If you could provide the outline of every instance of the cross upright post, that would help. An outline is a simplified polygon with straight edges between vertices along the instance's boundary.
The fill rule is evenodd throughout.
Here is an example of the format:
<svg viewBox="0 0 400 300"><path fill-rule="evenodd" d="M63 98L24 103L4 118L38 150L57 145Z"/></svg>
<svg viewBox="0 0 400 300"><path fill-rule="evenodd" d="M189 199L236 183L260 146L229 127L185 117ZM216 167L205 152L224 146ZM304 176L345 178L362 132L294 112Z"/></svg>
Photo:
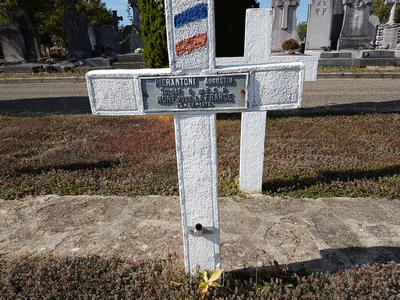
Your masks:
<svg viewBox="0 0 400 300"><path fill-rule="evenodd" d="M165 6L170 68L164 69L116 70L93 71L86 74L90 103L94 115L149 115L174 114L174 120L183 236L185 265L187 272L193 272L198 268L212 271L221 267L217 156L216 135L216 113L252 111L264 111L275 107L294 108L301 106L304 77L304 63L294 63L258 64L241 66L227 66L215 67L214 0L165 0Z"/></svg>
<svg viewBox="0 0 400 300"><path fill-rule="evenodd" d="M259 64L295 62L302 62L305 66L304 81L315 81L317 76L318 58L314 56L301 56L297 55L275 56L271 56L273 14L271 9L248 9L246 13L245 49L243 57L216 58L216 64L217 68L234 65L239 66L247 66ZM264 153L265 133L267 110L255 110L243 112L241 118L241 135L240 158L239 189L245 192L254 193L262 193L262 184ZM286 108L283 106L270 107L270 110Z"/></svg>

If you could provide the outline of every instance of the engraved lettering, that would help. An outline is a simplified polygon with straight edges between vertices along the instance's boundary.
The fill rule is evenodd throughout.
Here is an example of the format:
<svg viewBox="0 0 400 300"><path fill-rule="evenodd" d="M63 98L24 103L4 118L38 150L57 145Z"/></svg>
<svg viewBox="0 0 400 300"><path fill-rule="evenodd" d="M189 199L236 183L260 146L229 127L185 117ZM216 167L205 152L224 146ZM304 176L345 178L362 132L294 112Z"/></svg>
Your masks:
<svg viewBox="0 0 400 300"><path fill-rule="evenodd" d="M235 108L246 109L246 97L247 81L247 74L234 74L230 75L192 76L180 76L150 77L141 79L141 85L145 110L152 111L164 111L193 110L217 108L226 109Z"/></svg>

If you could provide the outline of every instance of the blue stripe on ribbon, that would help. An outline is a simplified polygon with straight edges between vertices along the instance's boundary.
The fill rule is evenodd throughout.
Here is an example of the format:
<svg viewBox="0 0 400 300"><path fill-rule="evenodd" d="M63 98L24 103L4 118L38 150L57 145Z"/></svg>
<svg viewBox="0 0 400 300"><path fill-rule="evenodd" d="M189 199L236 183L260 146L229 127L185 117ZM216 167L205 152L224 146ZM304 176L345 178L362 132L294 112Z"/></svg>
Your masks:
<svg viewBox="0 0 400 300"><path fill-rule="evenodd" d="M193 7L189 8L181 13L174 16L174 24L175 28L177 28L181 27L186 24L194 21L200 19L206 19L208 16L208 4L206 3L200 3Z"/></svg>

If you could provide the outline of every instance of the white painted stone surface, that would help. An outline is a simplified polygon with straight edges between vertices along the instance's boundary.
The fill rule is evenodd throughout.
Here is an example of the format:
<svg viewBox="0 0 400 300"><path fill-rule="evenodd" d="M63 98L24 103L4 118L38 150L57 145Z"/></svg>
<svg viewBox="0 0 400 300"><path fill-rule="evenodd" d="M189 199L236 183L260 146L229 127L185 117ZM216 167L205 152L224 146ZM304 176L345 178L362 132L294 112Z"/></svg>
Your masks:
<svg viewBox="0 0 400 300"><path fill-rule="evenodd" d="M240 171L239 178L240 176L239 186L240 190L250 193L261 191L262 187L262 180L264 156L265 131L267 112L265 111L258 112L243 112L241 118L241 126L242 128L241 133L240 156Z"/></svg>
<svg viewBox="0 0 400 300"><path fill-rule="evenodd" d="M157 113L145 111L140 83L140 78L153 76L214 75L248 73L247 97L249 106L246 111L260 112L260 115L249 115L249 126L256 119L262 123L259 128L265 127L266 110L301 107L304 78L304 62L271 63L268 45L264 44L262 55L257 55L257 49L262 44L253 33L247 36L246 47L255 51L248 51L246 64L220 66L215 69L215 53L213 1L189 0L166 0L166 10L170 69L92 71L86 75L90 102L93 114L98 115L144 115ZM218 179L215 122L215 113L205 110L174 112L176 144L178 163L178 169L185 254L185 266L187 271L194 272L196 268L214 270L221 267L220 250L218 195ZM174 16L184 13L189 8L199 5L204 8L207 3L207 22L195 20L187 30L196 35L206 29L207 43L201 47L182 55L177 55L177 43L189 36L176 28ZM265 19L271 18L271 10L251 10L249 14ZM205 229L200 236L194 229L195 224L201 224ZM266 35L271 24L263 25ZM259 134L258 130L254 136L242 140L252 140ZM270 59L267 64L261 62L266 59ZM258 26L248 23L256 30ZM201 53L202 60L197 54ZM251 164L258 163L250 160Z"/></svg>
<svg viewBox="0 0 400 300"><path fill-rule="evenodd" d="M246 65L272 63L295 62L302 62L305 66L305 70L303 74L305 81L315 81L317 76L318 61L318 57L293 55L287 56L270 56L271 47L273 16L271 9L248 9L246 15L245 52L243 57L216 58L217 69L231 65ZM266 114L262 111L242 112L241 139L239 188L243 191L250 193L260 193L262 190L263 162L264 158L264 143L255 142L255 140L264 140L265 136L265 120L263 123L262 118L266 118ZM276 102L275 109L282 109L297 108L301 106L301 100L297 107L290 107L286 104L281 106L277 102L286 100L280 99L281 95L274 94L274 101ZM302 96L303 90L303 86L299 87L298 93ZM293 84L289 90L296 91ZM251 167L247 167L249 162L252 162ZM245 138L248 136L252 136L252 138ZM271 108L264 107L266 110Z"/></svg>
<svg viewBox="0 0 400 300"><path fill-rule="evenodd" d="M187 269L193 271L198 265L202 269L212 270L221 268L220 251L220 228L218 198L218 182L217 159L216 130L216 115L212 113L210 114L188 115L175 115L174 119L175 124L176 147L179 177L179 184L183 232L185 265ZM195 234L194 228L196 224L200 224L204 227L213 232L200 235Z"/></svg>
<svg viewBox="0 0 400 300"><path fill-rule="evenodd" d="M173 70L178 72L183 70L187 73L198 72L202 70L208 69L212 70L215 66L215 50L214 1L212 0L174 0L176 1L168 0L165 3L166 16L167 36L168 49L170 66ZM194 9L198 5L207 5L207 18L203 19L196 19L194 22L186 23L179 27L174 26L174 18L183 13L189 9ZM184 55L178 55L176 48L177 45L184 40L205 33L207 34L207 42L205 47L202 47Z"/></svg>
<svg viewBox="0 0 400 300"><path fill-rule="evenodd" d="M226 74L249 73L249 77L248 96L249 106L248 110L257 111L263 110L292 109L298 108L301 106L304 81L304 64L300 63L285 63L241 66L220 68L214 70L211 74ZM139 78L144 77L158 75L172 75L171 69L140 69L136 70L118 70L96 71L88 72L86 76L87 80L89 98L93 114L98 115L138 115L155 114L143 112L143 101L140 87ZM231 112L235 110L231 109L223 111L218 112ZM190 114L195 112L183 112L181 113ZM209 71L203 73L210 74ZM236 111L243 111L239 109Z"/></svg>

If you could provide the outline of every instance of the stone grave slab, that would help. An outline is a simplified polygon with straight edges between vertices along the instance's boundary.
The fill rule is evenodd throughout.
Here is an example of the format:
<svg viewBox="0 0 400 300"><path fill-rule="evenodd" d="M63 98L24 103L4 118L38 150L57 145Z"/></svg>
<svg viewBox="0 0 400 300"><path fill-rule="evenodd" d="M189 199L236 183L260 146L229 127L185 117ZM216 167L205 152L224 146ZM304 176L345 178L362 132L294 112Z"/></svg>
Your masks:
<svg viewBox="0 0 400 300"><path fill-rule="evenodd" d="M291 39L294 39L300 43L300 39L298 35L297 28L297 23L296 12L298 5L299 7L300 0L271 0L271 7L274 12L274 17L272 33L272 52L280 52L284 51L281 47L284 41Z"/></svg>
<svg viewBox="0 0 400 300"><path fill-rule="evenodd" d="M24 54L24 42L22 34L19 31L17 26L13 25L0 25L0 41L4 58L8 62L12 62L12 63L25 61Z"/></svg>
<svg viewBox="0 0 400 300"><path fill-rule="evenodd" d="M85 14L75 11L71 11L65 15L63 19L64 27L67 33L68 49L68 53L72 56L79 59L84 58L88 58L92 57L93 52L88 32L88 28L87 17Z"/></svg>
<svg viewBox="0 0 400 300"><path fill-rule="evenodd" d="M338 42L338 50L347 49L354 49L359 47L363 43L371 43L368 30L369 18L371 7L373 0L343 0L344 8L344 16L342 29L340 35Z"/></svg>
<svg viewBox="0 0 400 300"><path fill-rule="evenodd" d="M11 14L11 24L17 25L23 37L25 46L25 57L28 62L37 62L38 58L38 52L36 48L35 41L35 36L36 36L34 28L31 22L26 14L22 9L18 11L13 11Z"/></svg>
<svg viewBox="0 0 400 300"><path fill-rule="evenodd" d="M305 49L310 50L319 50L323 47L331 47L331 32L333 13L333 0L311 0L309 4L308 11L307 32Z"/></svg>

